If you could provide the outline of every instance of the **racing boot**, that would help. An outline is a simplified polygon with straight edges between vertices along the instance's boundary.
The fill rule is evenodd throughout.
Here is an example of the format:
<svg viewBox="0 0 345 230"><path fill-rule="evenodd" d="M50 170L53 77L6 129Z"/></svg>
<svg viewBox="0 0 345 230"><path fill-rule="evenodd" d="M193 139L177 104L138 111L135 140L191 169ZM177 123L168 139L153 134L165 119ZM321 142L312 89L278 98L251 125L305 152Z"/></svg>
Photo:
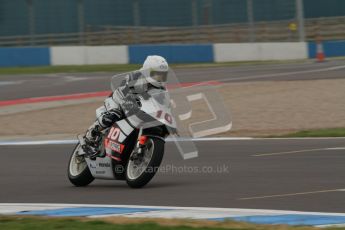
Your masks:
<svg viewBox="0 0 345 230"><path fill-rule="evenodd" d="M99 142L101 138L101 134L100 130L101 130L99 125L94 125L90 127L90 128L87 132L83 139L84 139L84 142L82 146L81 146L84 151L86 154L90 159L94 159L98 156L100 155L99 146Z"/></svg>
<svg viewBox="0 0 345 230"><path fill-rule="evenodd" d="M106 112L100 116L100 120L97 120L88 130L83 138L85 143L82 147L87 156L91 159L96 159L96 157L105 157L105 154L100 153L104 153L104 151L100 151L100 142L102 138L102 133L101 131L111 126L114 122L118 121L121 117L121 111L119 110L112 110Z"/></svg>

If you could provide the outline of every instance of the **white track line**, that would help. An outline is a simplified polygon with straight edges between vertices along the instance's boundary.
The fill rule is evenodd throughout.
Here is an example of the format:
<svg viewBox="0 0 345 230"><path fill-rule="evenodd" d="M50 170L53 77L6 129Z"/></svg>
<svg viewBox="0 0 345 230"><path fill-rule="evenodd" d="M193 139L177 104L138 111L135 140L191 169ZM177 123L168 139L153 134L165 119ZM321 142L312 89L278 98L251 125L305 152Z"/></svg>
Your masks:
<svg viewBox="0 0 345 230"><path fill-rule="evenodd" d="M72 144L76 144L79 142L76 140L40 140L36 141L0 141L0 146L19 146L36 145L55 145Z"/></svg>
<svg viewBox="0 0 345 230"><path fill-rule="evenodd" d="M254 138L252 139L261 140L316 140L320 139L322 140L333 139L345 139L345 137L282 137L268 138L262 137L264 138Z"/></svg>
<svg viewBox="0 0 345 230"><path fill-rule="evenodd" d="M333 148L327 148L327 150L345 150L345 147L335 147Z"/></svg>
<svg viewBox="0 0 345 230"><path fill-rule="evenodd" d="M263 138L241 137L210 137L208 138L179 138L176 140L183 141L192 141L196 142L207 141L227 141L250 140L265 141L280 140L315 140L320 139L318 140L341 139L345 139L345 137L327 137L305 138ZM38 145L59 145L72 144L76 144L79 142L76 140L70 139L68 140L41 140L23 141L19 140L19 141L14 140L0 141L0 146L15 146ZM313 151L311 150L300 150L296 151L277 153L273 153L257 154L252 156L278 155L295 152ZM337 147L333 148L315 149L317 150L340 150L345 149L345 147ZM166 141L171 143L172 139L168 138L167 137Z"/></svg>
<svg viewBox="0 0 345 230"><path fill-rule="evenodd" d="M330 227L335 228L345 227L345 224L331 224L327 225L317 225L314 227L325 228L332 228Z"/></svg>
<svg viewBox="0 0 345 230"><path fill-rule="evenodd" d="M279 152L271 153L255 154L250 156L253 156L257 157L268 156L283 155L297 153L313 152L320 151L338 150L345 150L345 147L334 147L332 148L325 148L311 149L307 149L291 151Z"/></svg>
<svg viewBox="0 0 345 230"><path fill-rule="evenodd" d="M205 207L189 207L167 206L156 206L134 205L115 205L93 204L75 204L53 203L0 203L0 210L4 210L9 207L22 207L26 209L31 208L56 208L79 207L94 207L117 208L138 208L159 209L182 210L196 210L200 211L221 212L228 212L226 211L234 212L238 212L244 214L252 214L250 215L256 214L263 215L270 214L274 215L279 214L299 214L322 215L332 215L345 216L345 213L339 213L317 212L306 212L300 211L282 210L260 209L253 209L231 208L227 208Z"/></svg>
<svg viewBox="0 0 345 230"><path fill-rule="evenodd" d="M240 198L237 200L248 200L261 199L272 198L281 197L296 196L301 195L316 194L321 193L338 192L343 192L345 189L334 189L330 190L321 190L317 191L301 192L296 193L280 194L271 195L259 196L250 197Z"/></svg>
<svg viewBox="0 0 345 230"><path fill-rule="evenodd" d="M21 84L25 81L19 80L21 81L0 81L0 87L3 86L13 85L17 84Z"/></svg>
<svg viewBox="0 0 345 230"><path fill-rule="evenodd" d="M143 210L139 210L135 212L131 212L100 214L96 212L93 215L92 210L84 217L93 218L118 217L137 218L145 218L186 219L197 219L201 220L210 219L220 219L237 218L255 216L261 216L264 218L286 215L294 215L298 219L298 215L308 216L312 220L314 215L317 219L321 214L324 219L327 217L331 219L335 217L340 218L345 217L345 213L306 212L300 211L277 210L255 209L225 208L199 207L187 207L165 206L152 206L130 205L109 205L87 204L60 204L38 203L0 203L0 215L13 215L20 214L23 212L37 211L42 213L56 210L65 209L70 212L73 211L67 209L80 208L97 208L97 210L104 208L113 208L118 209L122 208L131 209L148 209L147 211ZM344 226L344 223L338 223L332 224L330 220L327 224L321 225L315 225L313 226L322 227Z"/></svg>
<svg viewBox="0 0 345 230"><path fill-rule="evenodd" d="M39 140L35 141L0 141L0 146L9 146L16 145L14 146L21 145L47 145L66 144L76 144L79 142L76 140ZM178 141L220 141L239 140L251 140L254 138L246 137L221 137L219 138L216 137L212 138L177 138ZM172 142L173 140L167 137L166 141L168 142Z"/></svg>
<svg viewBox="0 0 345 230"><path fill-rule="evenodd" d="M287 72L277 73L269 74L257 75L242 77L229 78L217 79L219 81L227 82L239 80L244 80L261 79L266 78L286 76L293 75L303 74L314 73L331 71L336 70L344 69L345 67L345 65L341 65L343 66L336 66L318 69L308 70L299 71Z"/></svg>

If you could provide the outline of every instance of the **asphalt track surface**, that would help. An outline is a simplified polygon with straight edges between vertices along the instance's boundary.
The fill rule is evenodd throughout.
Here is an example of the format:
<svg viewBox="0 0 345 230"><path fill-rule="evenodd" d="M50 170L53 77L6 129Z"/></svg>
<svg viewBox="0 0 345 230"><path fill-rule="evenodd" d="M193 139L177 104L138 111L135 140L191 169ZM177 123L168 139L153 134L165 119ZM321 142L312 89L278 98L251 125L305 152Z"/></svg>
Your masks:
<svg viewBox="0 0 345 230"><path fill-rule="evenodd" d="M224 82L262 81L300 80L329 79L345 78L345 60L334 60L322 63L306 62L297 64L261 65L222 67L199 68L177 69L175 70L178 79L181 83L186 82L197 82L214 80ZM24 75L0 75L0 100L8 100L33 97L37 97L61 95L101 91L110 90L110 79L115 73L64 73L60 74Z"/></svg>
<svg viewBox="0 0 345 230"><path fill-rule="evenodd" d="M166 144L165 156L162 165L165 171L159 172L153 180L145 187L141 189L130 189L124 181L96 180L89 186L81 188L72 186L67 178L67 165L70 153L73 149L73 145L13 146L0 146L1 153L0 182L0 202L49 203L121 204L214 207L272 209L310 211L345 212L345 139L339 139L261 140L250 140L199 142L195 143L200 151L198 158L183 160L171 142ZM273 153L277 155L259 155Z"/></svg>
<svg viewBox="0 0 345 230"><path fill-rule="evenodd" d="M249 140L227 141L197 142L197 146L200 151L198 158L185 161L180 157L173 143L167 143L163 165L167 172L160 172L147 187L137 190L128 188L125 182L97 180L85 188L72 187L66 176L68 159L73 145L9 146L0 146L1 161L0 174L0 202L51 203L127 204L214 207L275 209L290 210L336 212L345 212L345 139L327 139L271 140ZM214 80L225 82L329 79L344 78L345 62L340 60L321 63L312 63L226 67L198 69L177 69L177 75L181 82L196 82ZM7 100L32 97L61 95L109 90L109 79L114 74L108 73L74 74L24 75L0 76L0 100ZM280 153L271 155L259 155L268 153ZM217 173L217 168L224 171ZM190 171L196 167L198 171ZM214 172L206 172L213 168Z"/></svg>

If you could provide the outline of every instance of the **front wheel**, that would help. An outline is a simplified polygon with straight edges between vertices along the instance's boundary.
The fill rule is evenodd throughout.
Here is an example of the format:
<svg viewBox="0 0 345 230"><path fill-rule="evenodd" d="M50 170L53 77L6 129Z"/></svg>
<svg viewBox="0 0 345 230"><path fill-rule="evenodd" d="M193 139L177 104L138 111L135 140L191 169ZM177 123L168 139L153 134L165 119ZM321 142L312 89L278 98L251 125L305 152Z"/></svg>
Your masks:
<svg viewBox="0 0 345 230"><path fill-rule="evenodd" d="M156 173L161 163L164 153L164 141L158 138L152 137L147 138L146 148L144 154L140 159L133 160L129 159L126 169L126 181L129 186L133 188L140 188L146 185L153 177Z"/></svg>
<svg viewBox="0 0 345 230"><path fill-rule="evenodd" d="M86 186L91 183L94 179L83 156L78 156L78 152L81 148L80 144L77 144L70 158L68 166L68 177L71 183L77 187Z"/></svg>

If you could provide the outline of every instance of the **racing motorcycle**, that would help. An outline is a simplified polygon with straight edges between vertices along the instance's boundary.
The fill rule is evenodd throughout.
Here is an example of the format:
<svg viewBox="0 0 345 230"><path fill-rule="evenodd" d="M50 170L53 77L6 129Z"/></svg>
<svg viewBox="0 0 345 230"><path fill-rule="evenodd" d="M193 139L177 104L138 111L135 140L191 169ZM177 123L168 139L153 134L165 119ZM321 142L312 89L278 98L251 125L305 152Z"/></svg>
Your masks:
<svg viewBox="0 0 345 230"><path fill-rule="evenodd" d="M79 142L74 149L69 160L68 171L68 177L71 183L76 186L86 186L96 179L125 180L130 187L135 188L139 188L145 186L155 175L161 163L164 153L165 138L170 134L176 132L176 123L171 113L169 95L167 91L163 92L162 91L156 92L154 90L137 96L136 100L138 105L138 109L136 113L116 122L109 128L102 131L98 147L100 154L95 158L88 157L81 146L85 143L81 136L78 137Z"/></svg>

